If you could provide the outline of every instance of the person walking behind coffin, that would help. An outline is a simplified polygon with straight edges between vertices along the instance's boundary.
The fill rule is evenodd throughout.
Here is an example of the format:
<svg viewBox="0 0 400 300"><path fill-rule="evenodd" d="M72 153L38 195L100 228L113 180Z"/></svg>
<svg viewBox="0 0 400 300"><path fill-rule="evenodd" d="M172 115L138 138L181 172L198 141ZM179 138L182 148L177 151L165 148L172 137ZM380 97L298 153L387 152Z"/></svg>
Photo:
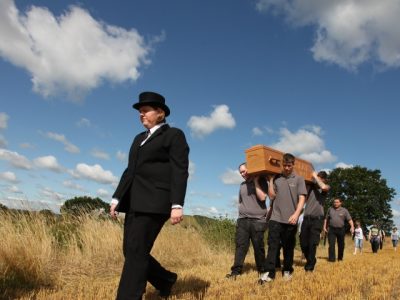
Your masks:
<svg viewBox="0 0 400 300"><path fill-rule="evenodd" d="M330 187L327 183L328 174L324 171L320 171L319 173L313 172L314 184L310 185L305 207L303 220L301 228L300 239L301 248L306 260L304 268L306 272L314 270L316 262L316 253L317 247L320 241L324 220L324 204Z"/></svg>
<svg viewBox="0 0 400 300"><path fill-rule="evenodd" d="M383 248L384 243L386 235L385 231L380 227L380 234L381 238L379 246L380 250L384 249Z"/></svg>
<svg viewBox="0 0 400 300"><path fill-rule="evenodd" d="M371 244L371 248L373 253L377 253L379 249L380 245L380 242L382 238L381 233L379 229L376 224L373 224L369 231L368 238Z"/></svg>
<svg viewBox="0 0 400 300"><path fill-rule="evenodd" d="M243 162L239 167L239 171L244 180L240 185L239 195L238 212L239 215L237 220L235 238L235 250L234 263L231 269L231 273L227 274L225 278L233 279L242 274L244 261L250 245L250 239L253 246L256 266L259 273L265 272L265 256L264 235L267 225L266 219L268 210L266 202L268 186L266 181L258 176L252 176L247 173L247 166Z"/></svg>
<svg viewBox="0 0 400 300"><path fill-rule="evenodd" d="M163 96L153 92L144 92L139 95L139 102L132 106L139 111L140 120L147 131L138 134L135 138L130 149L128 165L122 176L114 194L110 211L111 216L116 217L116 212L126 212L123 241L123 251L125 259L117 294L117 300L141 300L148 280L159 292L159 296L163 298L169 297L172 287L177 280L177 274L167 270L150 254L154 243L165 222L169 219L173 225L181 222L183 218L183 208L188 176L189 148L184 133L179 129L171 127L166 123L166 117L171 113Z"/></svg>
<svg viewBox="0 0 400 300"><path fill-rule="evenodd" d="M268 176L269 183L268 190L268 195L272 202L272 214L269 222L268 243L268 249L266 261L266 272L261 275L258 283L262 284L273 281L275 277L275 269L277 253L282 245L284 259L283 262L282 274L284 280L291 280L293 271L293 267L294 251L296 239L298 219L304 205L307 192L304 178L294 173L295 157L289 153L283 154L283 172L275 178L272 176Z"/></svg>
<svg viewBox="0 0 400 300"><path fill-rule="evenodd" d="M328 261L332 262L336 262L335 248L336 240L338 245L338 259L339 261L343 260L344 249L345 245L345 221L349 222L351 234L353 234L354 230L354 224L350 215L347 209L342 206L342 201L339 197L333 200L333 206L328 209L324 222L324 231L328 233L328 241L329 245L328 250ZM329 230L327 229L329 224Z"/></svg>
<svg viewBox="0 0 400 300"><path fill-rule="evenodd" d="M355 223L354 238L354 242L355 246L353 255L354 254L355 256L357 254L357 250L359 250L360 254L362 253L363 244L364 236L363 231L361 227L361 225L359 221L356 221Z"/></svg>
<svg viewBox="0 0 400 300"><path fill-rule="evenodd" d="M398 227L394 227L391 234L391 239L394 250L395 251L397 251L397 247L399 238L399 234L397 228Z"/></svg>

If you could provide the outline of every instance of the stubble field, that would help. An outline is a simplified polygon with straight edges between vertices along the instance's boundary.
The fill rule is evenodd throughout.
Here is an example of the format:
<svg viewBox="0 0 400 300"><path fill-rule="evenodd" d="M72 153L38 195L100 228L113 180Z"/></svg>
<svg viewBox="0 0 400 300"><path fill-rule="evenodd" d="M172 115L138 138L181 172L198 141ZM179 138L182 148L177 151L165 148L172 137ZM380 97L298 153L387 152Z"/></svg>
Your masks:
<svg viewBox="0 0 400 300"><path fill-rule="evenodd" d="M175 226L165 226L156 242L153 253L166 268L178 273L178 280L173 289L171 299L400 299L400 251L394 252L389 240L378 254L372 254L369 243L364 241L364 254L353 255L353 243L350 238L346 242L344 261L335 263L327 263L327 246L319 246L317 255L318 259L316 270L310 274L304 272L300 251L295 251L295 271L292 281L284 282L278 272L275 282L258 286L252 251L247 255L244 274L233 281L225 279L233 260L233 250L230 236L227 243L224 230L202 230L194 218L186 218L183 224ZM107 219L101 219L85 216L77 219L61 218L54 219L40 214L13 214L0 212L0 299L114 299L123 262L121 246L122 242L122 231L121 224ZM149 284L144 299L157 299L157 292Z"/></svg>

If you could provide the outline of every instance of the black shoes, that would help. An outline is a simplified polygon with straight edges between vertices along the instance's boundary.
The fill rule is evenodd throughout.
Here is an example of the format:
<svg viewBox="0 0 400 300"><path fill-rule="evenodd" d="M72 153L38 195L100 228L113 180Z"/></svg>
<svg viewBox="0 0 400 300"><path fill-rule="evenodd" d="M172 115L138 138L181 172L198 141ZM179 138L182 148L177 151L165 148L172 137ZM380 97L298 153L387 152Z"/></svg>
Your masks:
<svg viewBox="0 0 400 300"><path fill-rule="evenodd" d="M164 288L160 289L159 292L159 297L161 297L163 299L169 299L167 298L171 295L171 291L173 286L176 282L178 277L176 273L172 273L174 274L168 279L167 283Z"/></svg>

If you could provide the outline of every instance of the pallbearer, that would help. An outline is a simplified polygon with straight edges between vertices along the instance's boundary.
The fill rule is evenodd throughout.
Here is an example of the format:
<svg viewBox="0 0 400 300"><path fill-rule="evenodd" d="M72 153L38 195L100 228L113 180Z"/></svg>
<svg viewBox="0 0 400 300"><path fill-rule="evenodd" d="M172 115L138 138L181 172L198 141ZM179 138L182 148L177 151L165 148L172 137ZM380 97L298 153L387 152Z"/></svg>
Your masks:
<svg viewBox="0 0 400 300"><path fill-rule="evenodd" d="M303 177L298 175L294 172L295 158L292 154L287 153L283 155L283 172L275 178L269 175L269 185L268 194L273 204L272 214L269 223L268 246L268 252L266 260L266 272L260 275L259 284L273 281L275 277L275 267L277 252L282 243L283 254L284 258L282 272L284 280L291 280L293 271L293 263L295 242L297 230L297 222L304 205L307 192L305 182Z"/></svg>
<svg viewBox="0 0 400 300"><path fill-rule="evenodd" d="M313 172L314 183L308 185L308 190L303 220L301 227L300 242L302 251L306 259L306 263L304 267L306 272L313 272L316 262L316 250L320 240L320 235L323 228L324 218L324 204L330 187L327 183L327 173L324 171L320 171L319 173Z"/></svg>

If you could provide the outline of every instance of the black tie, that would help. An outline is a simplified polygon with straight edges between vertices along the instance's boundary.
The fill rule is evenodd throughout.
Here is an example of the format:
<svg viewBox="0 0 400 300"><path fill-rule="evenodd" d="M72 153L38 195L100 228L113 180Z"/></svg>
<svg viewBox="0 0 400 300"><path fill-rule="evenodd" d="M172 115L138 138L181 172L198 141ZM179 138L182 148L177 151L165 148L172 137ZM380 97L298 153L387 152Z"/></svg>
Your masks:
<svg viewBox="0 0 400 300"><path fill-rule="evenodd" d="M150 134L150 130L147 130L145 133L143 140L144 141L148 138Z"/></svg>

